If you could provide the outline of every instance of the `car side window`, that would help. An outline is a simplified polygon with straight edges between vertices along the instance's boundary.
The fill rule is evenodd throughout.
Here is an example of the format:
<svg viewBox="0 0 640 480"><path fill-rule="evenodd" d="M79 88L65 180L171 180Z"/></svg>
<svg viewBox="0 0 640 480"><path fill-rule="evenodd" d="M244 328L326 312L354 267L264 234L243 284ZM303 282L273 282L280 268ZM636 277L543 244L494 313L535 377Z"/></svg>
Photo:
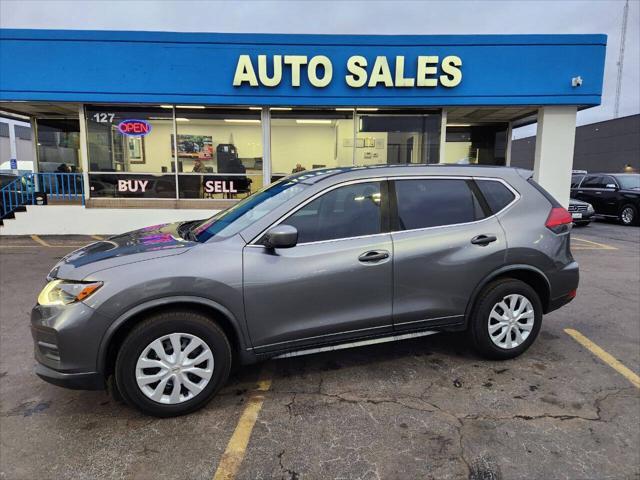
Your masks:
<svg viewBox="0 0 640 480"><path fill-rule="evenodd" d="M485 198L491 210L494 214L502 210L515 199L515 194L501 182L490 180L475 180L482 194Z"/></svg>
<svg viewBox="0 0 640 480"><path fill-rule="evenodd" d="M472 222L484 217L477 200L464 179L408 179L395 181L398 217L398 229L403 230L408 230Z"/></svg>
<svg viewBox="0 0 640 480"><path fill-rule="evenodd" d="M617 182L616 181L613 177L609 176L604 176L602 180L602 188L607 188L607 185L613 185L617 186Z"/></svg>
<svg viewBox="0 0 640 480"><path fill-rule="evenodd" d="M603 177L601 176L587 176L583 181L581 185L581 188L603 188L604 186L603 181Z"/></svg>
<svg viewBox="0 0 640 480"><path fill-rule="evenodd" d="M381 233L382 220L381 205L382 199L380 182L367 182L343 186L330 191L317 198L301 208L281 223L293 226L298 230L298 243L306 243L376 234Z"/></svg>
<svg viewBox="0 0 640 480"><path fill-rule="evenodd" d="M580 181L584 178L584 175L573 175L571 179L571 187L569 188L576 188L580 185Z"/></svg>

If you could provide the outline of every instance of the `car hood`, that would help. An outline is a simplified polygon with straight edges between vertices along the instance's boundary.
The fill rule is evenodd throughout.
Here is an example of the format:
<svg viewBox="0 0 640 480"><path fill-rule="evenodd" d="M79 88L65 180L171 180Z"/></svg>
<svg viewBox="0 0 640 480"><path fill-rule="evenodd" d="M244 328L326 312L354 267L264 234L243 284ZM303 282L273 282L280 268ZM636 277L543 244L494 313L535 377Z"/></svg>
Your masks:
<svg viewBox="0 0 640 480"><path fill-rule="evenodd" d="M185 222L156 225L112 237L92 243L67 255L50 271L48 278L57 278L71 280L81 280L87 276L100 270L151 259L184 253L197 244L181 237L178 232L178 227Z"/></svg>

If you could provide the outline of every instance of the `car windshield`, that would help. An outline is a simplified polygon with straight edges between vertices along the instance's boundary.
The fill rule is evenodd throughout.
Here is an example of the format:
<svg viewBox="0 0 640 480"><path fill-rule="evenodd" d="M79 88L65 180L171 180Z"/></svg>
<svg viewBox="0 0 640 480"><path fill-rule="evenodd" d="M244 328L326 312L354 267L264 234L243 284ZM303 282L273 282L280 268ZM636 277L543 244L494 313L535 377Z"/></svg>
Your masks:
<svg viewBox="0 0 640 480"><path fill-rule="evenodd" d="M640 175L623 175L616 177L622 189L633 189L640 190Z"/></svg>
<svg viewBox="0 0 640 480"><path fill-rule="evenodd" d="M268 186L241 201L232 207L222 211L210 218L193 226L190 231L192 236L199 242L204 242L214 236L227 237L234 235L246 227L264 216L288 200L302 192L308 186L293 179L286 178Z"/></svg>

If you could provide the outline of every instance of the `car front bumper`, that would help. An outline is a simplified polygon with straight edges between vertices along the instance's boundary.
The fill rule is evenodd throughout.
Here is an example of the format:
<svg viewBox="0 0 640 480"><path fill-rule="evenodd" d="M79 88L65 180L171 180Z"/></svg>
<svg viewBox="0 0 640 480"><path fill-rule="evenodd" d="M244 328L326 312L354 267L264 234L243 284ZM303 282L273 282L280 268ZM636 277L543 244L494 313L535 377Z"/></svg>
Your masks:
<svg viewBox="0 0 640 480"><path fill-rule="evenodd" d="M572 216L573 222L573 223L578 224L583 224L588 223L594 220L595 211L582 211L580 212L570 212Z"/></svg>
<svg viewBox="0 0 640 480"><path fill-rule="evenodd" d="M46 306L36 305L31 311L31 331L34 342L34 353L38 364L35 370L36 375L50 383L68 388L93 390L106 388L104 376L97 371L97 357L100 341L106 323L103 318L87 305L79 302L65 306Z"/></svg>

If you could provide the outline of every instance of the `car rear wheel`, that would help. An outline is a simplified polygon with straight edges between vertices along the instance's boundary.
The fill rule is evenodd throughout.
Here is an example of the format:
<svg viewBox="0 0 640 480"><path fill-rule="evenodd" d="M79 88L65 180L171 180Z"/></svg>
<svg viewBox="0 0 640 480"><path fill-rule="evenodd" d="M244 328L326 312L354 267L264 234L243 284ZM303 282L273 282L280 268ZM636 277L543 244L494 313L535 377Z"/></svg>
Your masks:
<svg viewBox="0 0 640 480"><path fill-rule="evenodd" d="M638 213L636 208L632 205L624 205L620 212L620 220L622 224L627 226L634 225L638 223Z"/></svg>
<svg viewBox="0 0 640 480"><path fill-rule="evenodd" d="M473 343L477 351L486 358L495 359L510 359L518 356L528 349L538 335L541 326L542 316L542 304L538 295L532 287L521 281L514 279L501 279L490 284L483 289L471 315L469 332Z"/></svg>
<svg viewBox="0 0 640 480"><path fill-rule="evenodd" d="M125 401L147 414L160 417L178 416L192 412L204 406L217 392L227 380L231 365L231 347L223 331L212 321L199 313L184 311L177 311L159 314L145 320L128 335L118 352L115 373L117 387Z"/></svg>

